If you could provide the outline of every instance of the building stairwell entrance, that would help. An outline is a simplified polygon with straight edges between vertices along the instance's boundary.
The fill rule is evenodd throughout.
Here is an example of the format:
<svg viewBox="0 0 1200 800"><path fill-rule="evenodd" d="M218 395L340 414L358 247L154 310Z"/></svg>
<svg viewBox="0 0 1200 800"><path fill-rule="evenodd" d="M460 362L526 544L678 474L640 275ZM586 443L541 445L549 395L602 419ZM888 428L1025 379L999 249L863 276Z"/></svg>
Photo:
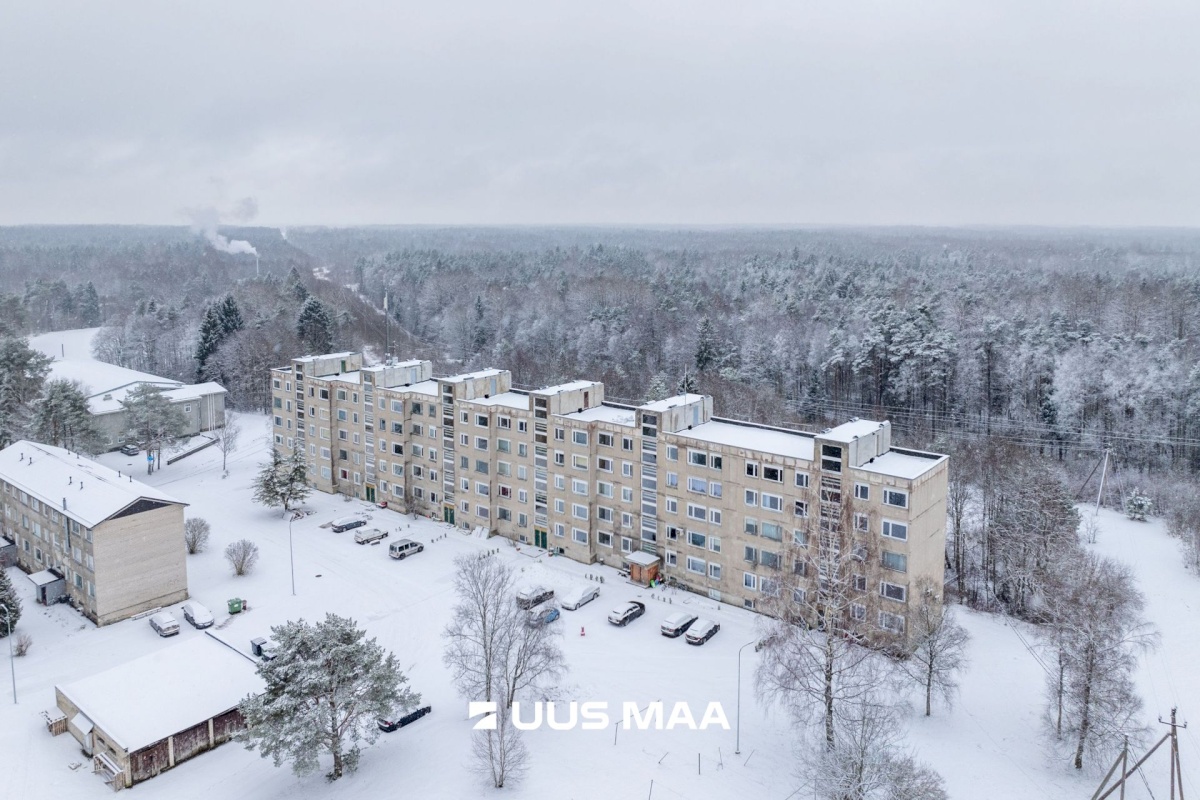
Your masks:
<svg viewBox="0 0 1200 800"><path fill-rule="evenodd" d="M548 547L548 536L547 531L535 528L534 535L534 542L535 546L540 547L544 549Z"/></svg>

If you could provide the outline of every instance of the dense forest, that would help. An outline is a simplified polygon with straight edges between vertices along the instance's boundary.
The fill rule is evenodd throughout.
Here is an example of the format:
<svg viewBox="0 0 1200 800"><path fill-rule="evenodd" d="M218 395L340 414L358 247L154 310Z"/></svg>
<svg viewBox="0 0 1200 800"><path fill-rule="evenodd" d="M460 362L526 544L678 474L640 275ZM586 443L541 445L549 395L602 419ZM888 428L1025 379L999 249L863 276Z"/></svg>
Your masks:
<svg viewBox="0 0 1200 800"><path fill-rule="evenodd" d="M258 255L223 253L185 228L23 227L0 229L0 325L13 334L103 324L99 345L108 360L178 378L214 377L227 383L238 408L265 407L265 367L325 346L383 353L386 337L395 356L429 358L443 372L491 365L511 369L516 385L535 386L581 376L604 380L609 398L640 401L687 387L713 394L720 415L816 427L856 416L888 417L906 445L952 449L981 438L1023 448L1078 472L1091 469L1107 447L1118 471L1184 475L1200 469L1200 234L1186 231L850 229L827 230L535 228L232 228L222 232L253 245ZM231 326L220 312L223 303L236 305L239 321ZM386 291L390 318L386 334L383 312Z"/></svg>

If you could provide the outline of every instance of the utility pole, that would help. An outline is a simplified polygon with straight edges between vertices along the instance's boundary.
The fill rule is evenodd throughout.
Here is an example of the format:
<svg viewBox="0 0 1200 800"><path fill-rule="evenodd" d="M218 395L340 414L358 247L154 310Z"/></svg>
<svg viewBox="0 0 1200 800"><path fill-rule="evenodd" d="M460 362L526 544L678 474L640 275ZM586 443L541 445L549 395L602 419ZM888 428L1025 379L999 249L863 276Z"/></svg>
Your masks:
<svg viewBox="0 0 1200 800"><path fill-rule="evenodd" d="M1127 741L1120 755L1103 779L1100 786L1092 796L1092 800L1105 800L1119 790L1119 798L1125 798L1125 784L1140 768L1161 745L1170 740L1170 755L1169 772L1170 800L1185 800L1184 795L1181 765L1178 744L1178 730L1186 728L1188 723L1177 723L1177 709L1172 707L1169 722L1159 717L1158 722L1169 727L1169 731L1141 758L1131 768L1127 768L1128 758L1128 745ZM1109 787L1108 782L1119 767L1122 774L1116 779L1116 783Z"/></svg>
<svg viewBox="0 0 1200 800"><path fill-rule="evenodd" d="M1104 458L1099 490L1097 495L1095 515L1098 515L1104 487L1110 451L1110 449L1106 447L1104 454Z"/></svg>
<svg viewBox="0 0 1200 800"><path fill-rule="evenodd" d="M385 365L390 363L390 348L389 331L390 327L389 320L389 308L388 293L385 288L383 301L383 305L385 320L385 348L384 361Z"/></svg>
<svg viewBox="0 0 1200 800"><path fill-rule="evenodd" d="M8 640L10 652L10 668L12 675L12 680L13 702L17 704L17 690L15 678L15 662L13 646L11 620L11 613L7 605L0 605L0 610L4 611L7 630L6 636Z"/></svg>

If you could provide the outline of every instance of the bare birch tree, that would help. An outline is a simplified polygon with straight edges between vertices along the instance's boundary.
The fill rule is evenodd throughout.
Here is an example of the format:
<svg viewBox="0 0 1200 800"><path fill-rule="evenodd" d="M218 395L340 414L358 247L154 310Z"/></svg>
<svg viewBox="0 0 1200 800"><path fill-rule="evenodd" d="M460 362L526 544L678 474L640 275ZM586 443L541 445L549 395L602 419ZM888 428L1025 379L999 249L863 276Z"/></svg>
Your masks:
<svg viewBox="0 0 1200 800"><path fill-rule="evenodd" d="M1137 719L1142 705L1132 680L1138 657L1156 646L1158 635L1143 618L1144 600L1128 567L1088 551L1080 551L1066 571L1058 596L1053 598L1054 617L1046 627L1045 639L1055 658L1047 680L1047 710L1045 716L1052 737L1069 752L1073 766L1081 770L1087 762L1106 760L1121 748L1124 737L1137 741L1146 731Z"/></svg>
<svg viewBox="0 0 1200 800"><path fill-rule="evenodd" d="M495 788L503 788L507 783L514 782L524 775L528 768L528 750L523 740L521 732L516 729L512 721L511 709L501 705L496 712L496 729L474 732L471 745L475 770L489 780ZM497 686L497 694L502 690Z"/></svg>
<svg viewBox="0 0 1200 800"><path fill-rule="evenodd" d="M922 581L916 588L909 619L909 648L905 659L901 661L902 669L923 689L925 697L925 716L931 716L932 696L937 693L949 707L952 703L957 687L956 673L967 665L966 648L971 638L946 607L936 585L928 581Z"/></svg>
<svg viewBox="0 0 1200 800"><path fill-rule="evenodd" d="M227 413L224 425L218 429L214 433L218 448L222 455L222 471L227 472L227 457L237 449L239 436L241 429L237 421Z"/></svg>

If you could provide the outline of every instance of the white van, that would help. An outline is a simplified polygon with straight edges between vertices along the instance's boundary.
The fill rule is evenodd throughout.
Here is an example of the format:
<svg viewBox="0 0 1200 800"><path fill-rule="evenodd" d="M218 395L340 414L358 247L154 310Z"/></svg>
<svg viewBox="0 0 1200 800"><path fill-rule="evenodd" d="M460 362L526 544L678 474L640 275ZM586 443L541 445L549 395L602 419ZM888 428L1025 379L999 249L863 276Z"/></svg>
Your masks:
<svg viewBox="0 0 1200 800"><path fill-rule="evenodd" d="M174 616L168 612L160 612L150 617L149 621L150 625L160 636L165 637L180 634L180 627L178 622Z"/></svg>
<svg viewBox="0 0 1200 800"><path fill-rule="evenodd" d="M403 559L410 554L422 552L424 548L421 543L408 539L402 539L391 544L389 550L390 557L397 559Z"/></svg>
<svg viewBox="0 0 1200 800"><path fill-rule="evenodd" d="M662 635L671 638L679 637L687 631L697 619L697 615L684 612L679 612L668 616L662 623L660 628Z"/></svg>
<svg viewBox="0 0 1200 800"><path fill-rule="evenodd" d="M355 528L360 527L366 524L366 520L361 517L351 516L335 519L331 524L333 532L338 533Z"/></svg>
<svg viewBox="0 0 1200 800"><path fill-rule="evenodd" d="M181 608L185 620L196 628L201 629L209 627L214 624L214 618L211 612L204 606L194 601L187 601Z"/></svg>

